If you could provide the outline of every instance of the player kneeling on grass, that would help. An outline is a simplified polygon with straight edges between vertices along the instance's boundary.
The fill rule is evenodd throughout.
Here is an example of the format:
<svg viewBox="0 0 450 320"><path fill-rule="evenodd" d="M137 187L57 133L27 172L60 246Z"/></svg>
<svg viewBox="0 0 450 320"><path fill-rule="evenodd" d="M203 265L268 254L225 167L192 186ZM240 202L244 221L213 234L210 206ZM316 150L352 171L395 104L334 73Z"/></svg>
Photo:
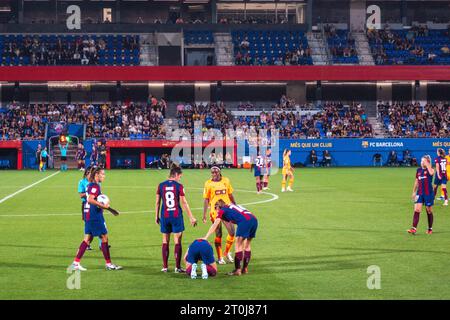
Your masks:
<svg viewBox="0 0 450 320"><path fill-rule="evenodd" d="M80 261L94 237L100 237L102 241L101 247L106 263L106 270L119 270L123 267L111 263L110 252L108 242L107 229L103 214L103 209L108 209L116 216L118 212L110 208L109 203L103 203L98 201L98 198L101 194L100 182L101 184L104 180L105 176L104 170L98 167L91 169L89 177L89 184L87 187L87 200L84 207L85 237L80 246L76 256L72 265L72 269L75 270L86 271L86 269L80 265Z"/></svg>
<svg viewBox="0 0 450 320"><path fill-rule="evenodd" d="M204 238L206 240L219 226L223 220L227 229L231 228L232 223L237 225L236 235L235 252L234 264L235 262L235 270L227 274L230 275L240 275L243 273L248 273L248 266L251 256L251 247L250 245L253 238L255 238L258 222L255 216L251 212L244 208L234 204L227 205L223 200L219 200L215 205L215 207L217 214L216 220L209 230ZM243 265L241 270L241 261L243 261Z"/></svg>
<svg viewBox="0 0 450 320"><path fill-rule="evenodd" d="M195 239L189 247L186 253L184 258L186 265L186 274L193 279L197 278L197 266L198 261L202 261L201 267L202 275L202 279L207 279L209 276L214 277L217 273L217 265L216 265L212 246L211 246L207 240L201 239Z"/></svg>
<svg viewBox="0 0 450 320"><path fill-rule="evenodd" d="M191 211L188 203L186 199L183 185L179 183L182 176L182 171L180 167L176 165L172 165L170 172L169 179L159 184L156 193L155 216L155 223L160 226L160 230L163 235L162 253L163 265L162 272L168 272L168 266L170 233L174 233L175 251L174 253L176 262L175 273L182 273L186 272L181 267L182 248L181 241L184 228L183 214L181 204L187 212L192 226L196 227L197 221Z"/></svg>
<svg viewBox="0 0 450 320"><path fill-rule="evenodd" d="M414 208L413 224L411 229L408 230L408 233L415 234L417 231L417 226L419 222L419 219L423 204L425 203L428 220L428 227L427 234L432 234L433 217L432 208L434 201L434 194L432 184L432 180L434 171L431 165L431 157L427 155L421 158L421 167L417 169L416 174L412 197L415 203Z"/></svg>

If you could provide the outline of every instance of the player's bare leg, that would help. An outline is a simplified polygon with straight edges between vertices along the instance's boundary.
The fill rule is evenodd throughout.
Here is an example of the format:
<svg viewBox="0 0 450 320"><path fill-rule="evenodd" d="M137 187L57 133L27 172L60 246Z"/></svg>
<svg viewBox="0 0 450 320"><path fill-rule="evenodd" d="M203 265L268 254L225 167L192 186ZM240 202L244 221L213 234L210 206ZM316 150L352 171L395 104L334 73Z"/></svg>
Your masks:
<svg viewBox="0 0 450 320"><path fill-rule="evenodd" d="M269 185L269 177L268 175L264 175L263 180L263 190L269 190L268 183Z"/></svg>
<svg viewBox="0 0 450 320"><path fill-rule="evenodd" d="M291 172L289 175L289 179L288 186L286 190L291 192L293 191L292 186L294 182L294 176Z"/></svg>
<svg viewBox="0 0 450 320"><path fill-rule="evenodd" d="M235 240L235 228L233 224L231 223L222 222L225 224L228 234L226 240L226 246L224 254L224 257L229 261L227 262L233 263L234 261L230 251Z"/></svg>
<svg viewBox="0 0 450 320"><path fill-rule="evenodd" d="M447 206L448 206L448 196L447 191L446 184L442 184L441 186L441 190L444 196L444 204L442 205Z"/></svg>
<svg viewBox="0 0 450 320"><path fill-rule="evenodd" d="M242 274L247 274L248 272L248 265L250 261L251 257L251 238L247 238L244 243L244 252L243 261Z"/></svg>
<svg viewBox="0 0 450 320"><path fill-rule="evenodd" d="M101 240L102 242L101 247L103 255L105 259L106 265L106 270L120 270L123 268L120 266L116 265L111 262L110 252L108 242L108 238L107 234L103 234L105 235L101 235Z"/></svg>
<svg viewBox="0 0 450 320"><path fill-rule="evenodd" d="M174 233L174 244L175 242L174 251L175 260L176 262L175 273L185 273L185 270L181 268L182 247L181 241L182 239L182 232L178 233Z"/></svg>
<svg viewBox="0 0 450 320"><path fill-rule="evenodd" d="M412 228L406 231L409 233L414 235L417 231L417 227L419 222L420 215L422 208L422 204L420 203L416 203L414 207L413 221Z"/></svg>
<svg viewBox="0 0 450 320"><path fill-rule="evenodd" d="M244 239L241 237L236 237L235 252L235 258L234 260L235 268L233 271L228 273L228 275L233 276L240 276L242 272L241 269L241 261L242 261L244 257L243 252L243 243Z"/></svg>
<svg viewBox="0 0 450 320"><path fill-rule="evenodd" d="M282 180L282 188L281 192L285 192L286 190L286 185L287 175L283 175Z"/></svg>
<svg viewBox="0 0 450 320"><path fill-rule="evenodd" d="M428 221L428 229L426 233L430 235L432 234L433 218L432 207L428 207L427 205L426 209Z"/></svg>
<svg viewBox="0 0 450 320"><path fill-rule="evenodd" d="M216 228L215 235L216 233L215 242L215 246L218 258L218 264L226 264L226 262L223 257L222 248L222 225L221 223L217 229Z"/></svg>
<svg viewBox="0 0 450 320"><path fill-rule="evenodd" d="M85 252L90 244L92 240L92 236L90 235L85 235L84 239L83 239L78 250L75 258L71 266L72 270L86 271L87 269L81 266L80 262Z"/></svg>
<svg viewBox="0 0 450 320"><path fill-rule="evenodd" d="M256 184L257 194L260 194L262 189L262 184L260 176L257 176L256 179Z"/></svg>
<svg viewBox="0 0 450 320"><path fill-rule="evenodd" d="M170 234L163 234L162 237L162 253L163 267L161 271L163 272L167 272L168 270L168 264L169 252Z"/></svg>

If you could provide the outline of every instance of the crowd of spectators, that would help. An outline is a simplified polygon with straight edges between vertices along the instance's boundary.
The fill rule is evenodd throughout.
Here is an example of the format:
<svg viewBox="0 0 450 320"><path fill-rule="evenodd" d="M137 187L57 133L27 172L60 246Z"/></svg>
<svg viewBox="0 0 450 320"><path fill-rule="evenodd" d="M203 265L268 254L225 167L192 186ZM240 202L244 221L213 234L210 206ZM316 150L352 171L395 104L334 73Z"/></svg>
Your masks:
<svg viewBox="0 0 450 320"><path fill-rule="evenodd" d="M120 42L115 42L109 43L101 37L73 37L69 39L58 36L49 37L37 36L24 36L16 37L2 36L3 45L2 58L17 59L22 59L22 64L27 65L95 65L99 64L99 52L108 49L113 50L115 49L132 51L139 48L139 39L135 36L123 36ZM119 56L122 52L115 52Z"/></svg>
<svg viewBox="0 0 450 320"><path fill-rule="evenodd" d="M422 106L418 103L412 104L395 103L391 104L387 103L382 103L378 104L378 112L380 119L384 124L390 137L409 137L413 138L422 137L450 137L450 103L429 103Z"/></svg>
<svg viewBox="0 0 450 320"><path fill-rule="evenodd" d="M139 138L166 138L163 125L165 112L167 106L164 100L157 101L154 97L150 97L149 103L138 103L126 102L120 105L114 104L35 104L23 105L15 103L9 105L5 108L0 110L0 140L33 139L45 139L45 127L48 122L81 123L86 124L86 138L93 138Z"/></svg>
<svg viewBox="0 0 450 320"><path fill-rule="evenodd" d="M432 64L436 62L438 57L446 58L450 57L450 50L448 42L449 31L430 31L426 25L416 25L411 27L408 31L404 31L392 30L387 26L380 30L372 29L367 30L367 35L376 65L389 64ZM441 42L447 36L447 42ZM430 41L425 40L429 37Z"/></svg>
<svg viewBox="0 0 450 320"><path fill-rule="evenodd" d="M353 63L358 55L355 46L355 40L351 36L346 30L338 30L332 25L328 24L324 26L324 32L327 39L331 54L335 57L334 62L340 63L347 63L345 62Z"/></svg>

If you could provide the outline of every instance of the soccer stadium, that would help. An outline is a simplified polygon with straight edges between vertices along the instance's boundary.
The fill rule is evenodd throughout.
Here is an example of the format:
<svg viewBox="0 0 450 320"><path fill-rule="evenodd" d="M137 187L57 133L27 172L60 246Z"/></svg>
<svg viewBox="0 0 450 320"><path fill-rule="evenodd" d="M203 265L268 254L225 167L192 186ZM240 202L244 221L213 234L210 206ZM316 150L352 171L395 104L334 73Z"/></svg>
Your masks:
<svg viewBox="0 0 450 320"><path fill-rule="evenodd" d="M450 0L94 0L0 0L0 300L248 300L450 300L450 213L446 184L450 177Z"/></svg>

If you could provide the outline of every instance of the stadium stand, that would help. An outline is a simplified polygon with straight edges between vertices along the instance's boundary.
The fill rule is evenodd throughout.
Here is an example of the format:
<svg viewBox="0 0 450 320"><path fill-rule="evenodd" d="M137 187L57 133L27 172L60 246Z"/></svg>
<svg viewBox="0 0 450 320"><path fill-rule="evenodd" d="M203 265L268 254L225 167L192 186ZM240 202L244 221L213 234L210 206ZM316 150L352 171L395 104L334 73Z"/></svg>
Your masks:
<svg viewBox="0 0 450 320"><path fill-rule="evenodd" d="M184 33L185 44L189 45L196 44L213 44L214 42L214 36L212 32L210 31L188 31Z"/></svg>
<svg viewBox="0 0 450 320"><path fill-rule="evenodd" d="M413 26L408 30L392 30L388 28L380 30L371 29L367 31L367 35L376 64L381 65L387 64L428 65L432 64L445 65L450 64L450 40L448 30L430 30L425 26Z"/></svg>
<svg viewBox="0 0 450 320"><path fill-rule="evenodd" d="M299 31L241 31L232 31L232 37L234 46L235 60L235 65L312 65L311 51L305 34Z"/></svg>
<svg viewBox="0 0 450 320"><path fill-rule="evenodd" d="M122 35L118 34L114 35L60 35L56 34L44 35L32 35L21 34L17 35L0 35L0 46L1 62L3 66L38 65L139 65L139 35Z"/></svg>
<svg viewBox="0 0 450 320"><path fill-rule="evenodd" d="M384 124L389 133L389 137L407 137L411 138L434 137L440 137L444 138L450 136L450 105L447 103L428 103L423 106L420 103L410 104L395 103L391 104L377 104L380 119Z"/></svg>
<svg viewBox="0 0 450 320"><path fill-rule="evenodd" d="M358 64L359 62L357 54L355 47L355 40L352 38L347 30L338 30L332 25L325 25L324 29L330 51L332 55L333 64Z"/></svg>

